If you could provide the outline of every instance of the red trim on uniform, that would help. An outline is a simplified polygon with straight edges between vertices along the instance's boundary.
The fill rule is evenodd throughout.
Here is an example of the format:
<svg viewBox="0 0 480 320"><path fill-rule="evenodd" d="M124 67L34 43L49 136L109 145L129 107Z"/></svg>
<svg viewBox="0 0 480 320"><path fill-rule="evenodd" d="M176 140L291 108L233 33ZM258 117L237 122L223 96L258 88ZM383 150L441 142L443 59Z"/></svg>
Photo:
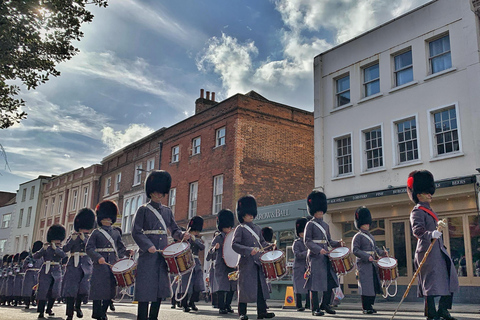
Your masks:
<svg viewBox="0 0 480 320"><path fill-rule="evenodd" d="M426 212L434 218L436 222L437 220L437 223L439 219L438 218L433 211L430 210L422 206L418 206L418 208Z"/></svg>

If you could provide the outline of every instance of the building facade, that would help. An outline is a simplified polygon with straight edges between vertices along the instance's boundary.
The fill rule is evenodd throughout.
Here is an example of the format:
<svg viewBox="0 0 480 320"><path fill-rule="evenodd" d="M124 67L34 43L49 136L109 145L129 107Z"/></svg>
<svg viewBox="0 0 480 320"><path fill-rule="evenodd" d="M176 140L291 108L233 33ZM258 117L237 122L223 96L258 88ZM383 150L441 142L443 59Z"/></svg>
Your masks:
<svg viewBox="0 0 480 320"><path fill-rule="evenodd" d="M10 237L10 234L13 227L11 222L12 218L15 213L16 203L16 193L4 192L0 192L0 219L1 223L0 228L0 255L7 254L12 254L12 252L7 252L8 247L7 243Z"/></svg>
<svg viewBox="0 0 480 320"><path fill-rule="evenodd" d="M332 222L334 237L343 239L349 244L356 231L353 225L353 213L358 206L365 205L370 208L374 219L372 230L378 243L386 246L398 261L399 275L399 293L408 284L414 273L413 261L416 239L412 236L409 223L409 214L413 206L406 193L406 179L412 170L427 169L433 173L438 186L432 205L441 218L448 218L448 230L444 230L444 239L460 276L461 293L455 297L467 301L476 295L469 294L480 287L480 235L478 201L478 173L480 166L480 109L478 104L480 100L479 17L474 11L471 1L433 1L315 57L314 62L315 118L315 187L324 190L329 198L329 213L326 218ZM356 293L358 289L353 272L345 277L345 293ZM410 290L410 296L415 296L417 290Z"/></svg>

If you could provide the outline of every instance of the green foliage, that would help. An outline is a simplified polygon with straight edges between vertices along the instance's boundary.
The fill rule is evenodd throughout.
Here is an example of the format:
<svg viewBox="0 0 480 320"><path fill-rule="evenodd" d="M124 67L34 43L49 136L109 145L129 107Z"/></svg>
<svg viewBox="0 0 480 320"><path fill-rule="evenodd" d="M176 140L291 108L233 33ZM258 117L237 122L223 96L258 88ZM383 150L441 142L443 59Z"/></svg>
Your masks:
<svg viewBox="0 0 480 320"><path fill-rule="evenodd" d="M0 0L0 128L5 129L26 118L26 113L19 109L25 105L25 101L16 97L20 91L20 83L26 86L28 90L34 89L39 85L48 81L51 76L57 77L61 74L55 67L61 62L70 59L80 51L72 45L73 41L82 39L83 35L80 29L83 22L91 22L94 15L85 8L89 3L106 8L108 0Z"/></svg>

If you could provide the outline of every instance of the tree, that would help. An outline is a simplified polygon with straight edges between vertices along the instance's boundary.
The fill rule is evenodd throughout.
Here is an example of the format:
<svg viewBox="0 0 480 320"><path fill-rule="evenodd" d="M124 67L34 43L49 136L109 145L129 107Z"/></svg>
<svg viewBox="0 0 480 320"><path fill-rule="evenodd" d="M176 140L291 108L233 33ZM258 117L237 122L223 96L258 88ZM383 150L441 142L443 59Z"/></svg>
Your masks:
<svg viewBox="0 0 480 320"><path fill-rule="evenodd" d="M94 15L85 8L89 3L106 8L108 0L0 0L0 128L5 129L26 118L27 114L20 108L26 104L24 100L17 97L20 92L20 84L25 85L28 90L34 89L39 85L48 81L51 76L57 77L61 73L55 68L59 63L70 59L80 51L71 44L75 40L79 40L85 35L80 30L82 24L93 20Z"/></svg>

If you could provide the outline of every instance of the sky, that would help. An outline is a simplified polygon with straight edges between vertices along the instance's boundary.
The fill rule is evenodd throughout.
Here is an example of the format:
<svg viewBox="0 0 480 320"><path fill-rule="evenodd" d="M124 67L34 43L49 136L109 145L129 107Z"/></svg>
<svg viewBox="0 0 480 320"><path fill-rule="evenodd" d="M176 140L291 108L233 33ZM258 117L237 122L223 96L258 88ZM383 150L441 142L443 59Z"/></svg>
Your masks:
<svg viewBox="0 0 480 320"><path fill-rule="evenodd" d="M107 155L163 127L168 127L193 115L197 98L202 88L216 94L216 101L221 101L237 93L244 94L253 90L270 100L313 112L313 60L315 56L364 32L428 2L427 0L144 0L110 0L108 8L89 7L95 16L92 23L83 25L84 38L75 44L81 52L72 59L57 66L62 75L30 91L23 88L21 98L25 99L28 118L17 125L0 131L0 178L0 191L17 192L19 184L35 179L40 175L57 175L98 163Z"/></svg>

